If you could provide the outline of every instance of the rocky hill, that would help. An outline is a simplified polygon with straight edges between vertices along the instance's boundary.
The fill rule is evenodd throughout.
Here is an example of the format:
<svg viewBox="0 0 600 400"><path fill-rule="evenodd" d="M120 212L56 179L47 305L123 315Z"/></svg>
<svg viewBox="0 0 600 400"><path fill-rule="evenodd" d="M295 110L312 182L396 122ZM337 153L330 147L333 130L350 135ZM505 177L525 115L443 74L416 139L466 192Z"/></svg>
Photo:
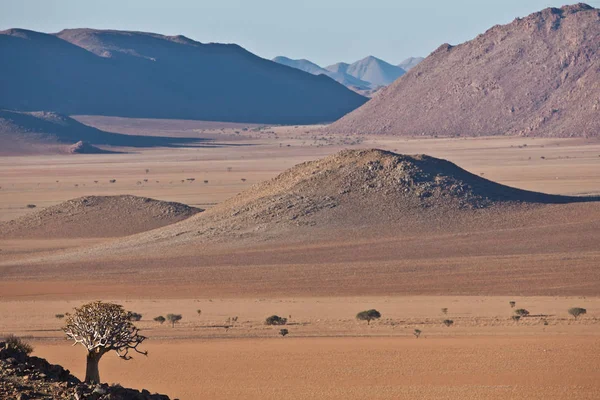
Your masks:
<svg viewBox="0 0 600 400"><path fill-rule="evenodd" d="M146 390L141 391L124 388L119 385L109 385L105 384L93 385L83 383L60 365L54 365L39 357L29 356L22 352L13 350L4 342L0 340L0 398L10 400L72 400L76 399L83 400L169 400L168 395L152 394Z"/></svg>
<svg viewBox="0 0 600 400"><path fill-rule="evenodd" d="M332 121L363 104L365 98L324 76L316 76L263 59L234 44L204 44L182 36L167 36L151 33L86 29L65 30L53 35L20 29L10 29L0 32L0 55L4 61L0 65L0 108L27 111L47 110L69 115L96 115L149 118L206 120L230 122L305 124Z"/></svg>
<svg viewBox="0 0 600 400"><path fill-rule="evenodd" d="M495 26L472 40L457 46L443 45L423 61L365 105L332 124L329 131L336 132L375 134L445 136L516 135L555 137L600 136L600 11L584 3L560 8L549 8L502 26Z"/></svg>
<svg viewBox="0 0 600 400"><path fill-rule="evenodd" d="M540 204L564 203L590 200L586 198L550 195L513 188L496 183L470 173L448 161L424 155L408 156L376 149L368 150L347 150L320 160L300 164L270 180L256 185L235 197L183 222L155 232L163 237L174 236L181 240L192 237L209 238L232 234L238 236L260 236L261 232L276 232L298 226L338 229L381 226L387 228L401 224L444 224L460 216L487 209L499 209Z"/></svg>
<svg viewBox="0 0 600 400"><path fill-rule="evenodd" d="M148 198L128 195L118 196L89 196L67 201L26 215L15 220L0 223L0 238L93 238L125 236L165 226L186 219L202 210L178 203L161 201Z"/></svg>

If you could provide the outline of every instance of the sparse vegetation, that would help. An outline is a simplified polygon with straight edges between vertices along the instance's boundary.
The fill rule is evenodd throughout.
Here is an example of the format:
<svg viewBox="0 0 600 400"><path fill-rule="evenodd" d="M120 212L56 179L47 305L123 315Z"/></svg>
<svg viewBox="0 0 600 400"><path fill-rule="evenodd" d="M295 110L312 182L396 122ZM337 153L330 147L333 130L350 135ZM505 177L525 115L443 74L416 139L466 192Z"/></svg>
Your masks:
<svg viewBox="0 0 600 400"><path fill-rule="evenodd" d="M289 334L289 333L288 329L284 329L286 328L279 330L279 334L283 337L284 337Z"/></svg>
<svg viewBox="0 0 600 400"><path fill-rule="evenodd" d="M28 343L24 341L20 338L12 334L8 334L4 339L7 348L12 351L23 354L29 355L33 351L33 347Z"/></svg>
<svg viewBox="0 0 600 400"><path fill-rule="evenodd" d="M182 315L178 314L167 314L166 319L167 320L171 323L173 328L174 328L175 323L179 322L182 318Z"/></svg>
<svg viewBox="0 0 600 400"><path fill-rule="evenodd" d="M528 310L524 309L517 309L516 311L515 309L515 314L521 317L524 317L529 315L530 313Z"/></svg>
<svg viewBox="0 0 600 400"><path fill-rule="evenodd" d="M153 320L160 323L161 325L166 321L165 317L161 316L158 316L153 319Z"/></svg>
<svg viewBox="0 0 600 400"><path fill-rule="evenodd" d="M366 320L369 326L371 320L377 319L381 318L381 313L374 309L372 309L360 312L356 315L356 319L361 320Z"/></svg>
<svg viewBox="0 0 600 400"><path fill-rule="evenodd" d="M512 319L515 322L519 322L519 321L521 317L520 315L514 315L513 314Z"/></svg>
<svg viewBox="0 0 600 400"><path fill-rule="evenodd" d="M576 319L581 315L583 315L587 313L587 310L584 308L576 307L568 309L568 313L571 315Z"/></svg>
<svg viewBox="0 0 600 400"><path fill-rule="evenodd" d="M34 204L27 204L26 207L31 209L34 208L38 207Z"/></svg>
<svg viewBox="0 0 600 400"><path fill-rule="evenodd" d="M116 183L116 179L111 179L110 181L109 179L109 183Z"/></svg>
<svg viewBox="0 0 600 400"><path fill-rule="evenodd" d="M66 316L63 314L55 314L55 318L60 319L62 319Z"/></svg>
<svg viewBox="0 0 600 400"><path fill-rule="evenodd" d="M511 308L514 308L516 306L516 302L514 301L509 301L509 304Z"/></svg>
<svg viewBox="0 0 600 400"><path fill-rule="evenodd" d="M447 319L443 321L444 325L448 327L452 326L454 322L453 320Z"/></svg>
<svg viewBox="0 0 600 400"><path fill-rule="evenodd" d="M130 312L132 311L128 312L128 316L130 321L136 321L136 322L141 320L143 315L135 312Z"/></svg>
<svg viewBox="0 0 600 400"><path fill-rule="evenodd" d="M418 329L414 329L413 334L417 339L419 338L422 332L422 331Z"/></svg>
<svg viewBox="0 0 600 400"><path fill-rule="evenodd" d="M445 316L448 312L448 308L441 308L441 311Z"/></svg>
<svg viewBox="0 0 600 400"><path fill-rule="evenodd" d="M197 309L197 314L200 316L202 314L202 310L201 309Z"/></svg>
<svg viewBox="0 0 600 400"><path fill-rule="evenodd" d="M276 315L273 315L266 318L265 323L267 325L286 325L287 321L287 318L280 317Z"/></svg>
<svg viewBox="0 0 600 400"><path fill-rule="evenodd" d="M74 314L67 314L66 324L63 329L68 339L80 344L88 350L85 383L100 383L99 368L99 361L104 354L111 351L115 351L119 357L125 360L129 360L133 357L128 353L132 350L140 354L147 355L147 352L139 351L138 346L147 338L139 334L139 329L134 326L130 320L129 315L121 305L96 301L84 305L75 309Z"/></svg>

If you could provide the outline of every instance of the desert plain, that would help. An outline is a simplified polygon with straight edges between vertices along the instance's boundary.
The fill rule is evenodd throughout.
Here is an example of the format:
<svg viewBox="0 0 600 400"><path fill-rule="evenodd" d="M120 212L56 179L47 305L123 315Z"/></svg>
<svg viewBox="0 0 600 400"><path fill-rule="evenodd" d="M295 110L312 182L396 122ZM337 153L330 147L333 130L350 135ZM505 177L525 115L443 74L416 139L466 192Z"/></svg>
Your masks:
<svg viewBox="0 0 600 400"><path fill-rule="evenodd" d="M90 300L112 300L144 316L138 325L149 339L144 344L150 355L125 362L107 354L100 363L101 377L108 382L164 393L179 399L401 399L428 398L461 399L598 399L600 388L600 202L543 205L479 215L473 220L456 214L451 224L405 219L388 229L366 223L351 229L342 225L300 225L260 232L202 240L190 237L187 228L175 233L169 226L124 237L113 221L128 218L117 208L75 236L67 223L62 231L39 226L33 234L0 235L0 334L15 333L33 343L34 354L70 369L77 377L84 377L85 350L64 340L60 320L54 317ZM425 154L450 161L476 175L512 187L551 194L573 196L600 196L600 140L512 137L464 138L408 138L329 134L315 126L279 127L79 116L81 122L113 132L208 139L194 145L164 148L117 148L120 154L10 156L0 158L0 220L5 223L82 196L135 195L208 210L300 163L323 158L344 149L381 149L403 154ZM287 317L289 334L281 338L278 327L265 326L265 317L275 314ZM357 312L372 308L379 310L383 318L368 323L354 319ZM153 321L154 316L179 313L184 318L173 327ZM515 323L510 301L530 311L531 315ZM586 307L588 313L576 320L566 312L570 307ZM447 318L455 322L449 328L441 322Z"/></svg>

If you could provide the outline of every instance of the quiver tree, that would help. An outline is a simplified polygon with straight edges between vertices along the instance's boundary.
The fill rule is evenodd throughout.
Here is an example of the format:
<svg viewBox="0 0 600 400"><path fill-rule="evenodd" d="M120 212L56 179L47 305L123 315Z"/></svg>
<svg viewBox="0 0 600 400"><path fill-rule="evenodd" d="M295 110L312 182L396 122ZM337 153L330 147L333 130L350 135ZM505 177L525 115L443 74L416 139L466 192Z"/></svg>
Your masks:
<svg viewBox="0 0 600 400"><path fill-rule="evenodd" d="M586 314L587 310L579 307L569 308L568 313L571 315L576 319L581 315Z"/></svg>
<svg viewBox="0 0 600 400"><path fill-rule="evenodd" d="M132 350L140 354L147 355L147 352L138 350L138 346L147 338L139 334L139 329L135 327L130 320L129 315L120 305L111 303L104 303L100 301L95 301L74 309L75 313L66 315L66 324L63 329L68 339L74 340L74 346L78 343L88 350L85 383L100 383L99 370L98 365L101 358L106 352L115 351L117 356L125 360L129 360L133 357L128 353Z"/></svg>
<svg viewBox="0 0 600 400"><path fill-rule="evenodd" d="M360 312L356 315L356 319L361 320L366 320L369 326L371 320L381 318L381 313L374 309L372 309Z"/></svg>

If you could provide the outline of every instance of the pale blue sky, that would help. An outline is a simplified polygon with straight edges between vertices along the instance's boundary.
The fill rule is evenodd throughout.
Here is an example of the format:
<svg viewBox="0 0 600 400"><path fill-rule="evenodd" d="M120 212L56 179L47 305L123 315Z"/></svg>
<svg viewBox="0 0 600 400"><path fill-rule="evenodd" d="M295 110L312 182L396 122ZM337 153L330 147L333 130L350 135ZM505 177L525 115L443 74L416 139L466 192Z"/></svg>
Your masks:
<svg viewBox="0 0 600 400"><path fill-rule="evenodd" d="M373 55L395 64L410 56L425 56L443 43L457 44L470 39L494 25L508 23L515 18L550 6L559 7L570 0L436 0L414 1L390 0L298 0L293 2L285 0L0 0L0 30L17 27L46 32L56 32L64 28L84 27L147 31L171 35L182 34L198 41L236 43L265 58L283 55L293 58L307 58L324 66L340 61L351 62L368 55ZM600 0L588 0L588 4L600 8Z"/></svg>

